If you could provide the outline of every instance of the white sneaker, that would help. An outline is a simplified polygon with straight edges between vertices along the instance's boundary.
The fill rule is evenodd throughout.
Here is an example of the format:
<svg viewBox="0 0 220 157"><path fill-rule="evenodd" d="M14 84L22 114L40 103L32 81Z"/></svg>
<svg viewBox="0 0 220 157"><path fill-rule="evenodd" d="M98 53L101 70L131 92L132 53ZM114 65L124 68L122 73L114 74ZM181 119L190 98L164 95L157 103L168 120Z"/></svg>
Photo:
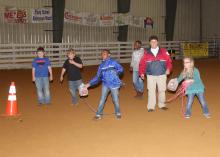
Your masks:
<svg viewBox="0 0 220 157"><path fill-rule="evenodd" d="M211 118L210 114L204 114L205 118L209 119L210 118Z"/></svg>
<svg viewBox="0 0 220 157"><path fill-rule="evenodd" d="M185 115L184 118L188 119L192 116L189 115Z"/></svg>

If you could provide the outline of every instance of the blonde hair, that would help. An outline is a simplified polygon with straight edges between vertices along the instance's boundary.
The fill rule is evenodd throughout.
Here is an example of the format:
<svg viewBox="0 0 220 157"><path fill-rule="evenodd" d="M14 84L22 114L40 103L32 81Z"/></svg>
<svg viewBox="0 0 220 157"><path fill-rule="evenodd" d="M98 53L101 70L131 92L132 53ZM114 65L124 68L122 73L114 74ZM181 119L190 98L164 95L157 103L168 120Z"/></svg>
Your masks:
<svg viewBox="0 0 220 157"><path fill-rule="evenodd" d="M183 63L185 60L189 60L190 64L190 65L189 69L184 68L182 72L182 75L184 79L188 77L191 79L193 78L194 68L194 59L191 57L184 57L183 59Z"/></svg>
<svg viewBox="0 0 220 157"><path fill-rule="evenodd" d="M71 54L75 54L75 50L71 48L72 49L67 50L67 55Z"/></svg>

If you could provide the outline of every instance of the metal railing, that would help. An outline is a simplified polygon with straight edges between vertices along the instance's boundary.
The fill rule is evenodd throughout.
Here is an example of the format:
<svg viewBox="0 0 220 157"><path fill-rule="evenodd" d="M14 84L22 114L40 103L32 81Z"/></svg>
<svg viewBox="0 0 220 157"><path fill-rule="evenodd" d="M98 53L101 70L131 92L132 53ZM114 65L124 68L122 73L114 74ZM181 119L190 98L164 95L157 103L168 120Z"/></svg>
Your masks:
<svg viewBox="0 0 220 157"><path fill-rule="evenodd" d="M131 56L133 49L133 42L100 42L90 43L53 43L31 44L0 44L0 69L17 69L32 68L31 64L33 59L36 55L35 50L40 46L44 46L46 53L46 57L49 57L53 67L61 67L66 59L67 59L66 55L66 51L70 48L75 49L77 54L82 60L84 65L95 65L99 64L101 60L100 56L100 52L104 49L108 48L111 52L111 57L117 60L121 63L129 63L131 60ZM160 42L161 47L166 47L164 48L175 50L175 59L181 59L183 55L181 45L182 41L175 41L169 42ZM216 42L209 42L209 57L213 57L218 56ZM143 46L146 47L148 43L143 43Z"/></svg>

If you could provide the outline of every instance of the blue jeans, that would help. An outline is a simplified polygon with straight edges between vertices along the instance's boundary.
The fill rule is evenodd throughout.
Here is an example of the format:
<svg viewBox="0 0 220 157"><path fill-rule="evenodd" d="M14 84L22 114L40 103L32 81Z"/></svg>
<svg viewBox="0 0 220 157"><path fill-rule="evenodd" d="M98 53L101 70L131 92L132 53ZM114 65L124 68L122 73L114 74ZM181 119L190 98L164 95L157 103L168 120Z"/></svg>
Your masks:
<svg viewBox="0 0 220 157"><path fill-rule="evenodd" d="M209 111L208 108L204 95L204 93L192 93L194 94L189 94L187 95L188 97L186 108L186 110L185 115L187 116L191 116L191 109L195 94L197 96L200 102L201 106L203 110L203 114L208 115L209 115Z"/></svg>
<svg viewBox="0 0 220 157"><path fill-rule="evenodd" d="M103 115L103 111L106 99L108 95L109 91L111 91L112 99L114 104L115 110L115 114L117 115L121 115L120 111L119 102L119 88L116 88L112 89L107 87L103 85L102 88L102 94L101 99L99 103L98 110L96 114L96 116L100 116Z"/></svg>
<svg viewBox="0 0 220 157"><path fill-rule="evenodd" d="M50 93L49 85L49 81L48 77L36 77L35 84L36 84L37 92L38 100L39 104L49 104L51 100Z"/></svg>
<svg viewBox="0 0 220 157"><path fill-rule="evenodd" d="M69 85L69 89L72 97L72 103L75 104L78 102L77 97L77 93L76 93L78 89L78 87L82 84L82 80L80 79L81 80L73 81L68 81Z"/></svg>
<svg viewBox="0 0 220 157"><path fill-rule="evenodd" d="M136 90L137 91L143 93L144 89L144 85L143 81L139 76L139 75L138 71L133 71L133 83Z"/></svg>

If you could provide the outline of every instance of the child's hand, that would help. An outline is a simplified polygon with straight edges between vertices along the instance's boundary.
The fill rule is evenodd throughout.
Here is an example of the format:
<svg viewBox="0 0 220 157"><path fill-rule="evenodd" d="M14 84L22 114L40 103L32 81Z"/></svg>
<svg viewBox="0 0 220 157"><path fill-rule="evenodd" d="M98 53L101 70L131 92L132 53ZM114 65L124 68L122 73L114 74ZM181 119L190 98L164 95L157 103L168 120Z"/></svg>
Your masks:
<svg viewBox="0 0 220 157"><path fill-rule="evenodd" d="M88 83L84 85L86 86L84 87L89 88L90 86L90 84Z"/></svg>
<svg viewBox="0 0 220 157"><path fill-rule="evenodd" d="M63 76L60 76L60 82L63 82Z"/></svg>
<svg viewBox="0 0 220 157"><path fill-rule="evenodd" d="M50 74L49 80L52 81L53 81L53 78Z"/></svg>
<svg viewBox="0 0 220 157"><path fill-rule="evenodd" d="M36 78L34 76L32 79L32 82L35 82Z"/></svg>
<svg viewBox="0 0 220 157"><path fill-rule="evenodd" d="M190 80L186 80L186 83L192 84L194 81L193 79L188 79Z"/></svg>

